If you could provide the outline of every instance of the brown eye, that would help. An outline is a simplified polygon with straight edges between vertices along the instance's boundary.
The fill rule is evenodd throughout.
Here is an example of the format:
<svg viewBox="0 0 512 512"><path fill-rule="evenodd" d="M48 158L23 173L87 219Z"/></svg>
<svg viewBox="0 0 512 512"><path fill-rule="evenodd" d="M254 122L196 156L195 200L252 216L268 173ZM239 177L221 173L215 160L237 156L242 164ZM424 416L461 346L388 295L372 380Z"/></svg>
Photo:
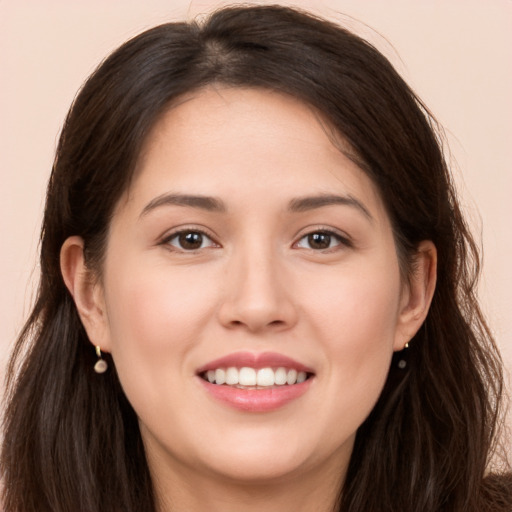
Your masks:
<svg viewBox="0 0 512 512"><path fill-rule="evenodd" d="M335 233L327 231L316 231L303 236L298 242L296 246L301 248L320 251L334 248L338 246L351 246L349 240Z"/></svg>
<svg viewBox="0 0 512 512"><path fill-rule="evenodd" d="M178 236L178 240L180 245L183 249L187 249L191 250L198 249L202 246L203 240L203 234L195 232L191 232L189 233L183 233Z"/></svg>
<svg viewBox="0 0 512 512"><path fill-rule="evenodd" d="M307 236L310 248L315 249L326 249L330 247L331 243L331 235L324 233L312 233Z"/></svg>
<svg viewBox="0 0 512 512"><path fill-rule="evenodd" d="M166 243L177 249L184 251L192 251L214 246L216 244L206 235L199 231L181 231L183 232L176 233L167 239Z"/></svg>

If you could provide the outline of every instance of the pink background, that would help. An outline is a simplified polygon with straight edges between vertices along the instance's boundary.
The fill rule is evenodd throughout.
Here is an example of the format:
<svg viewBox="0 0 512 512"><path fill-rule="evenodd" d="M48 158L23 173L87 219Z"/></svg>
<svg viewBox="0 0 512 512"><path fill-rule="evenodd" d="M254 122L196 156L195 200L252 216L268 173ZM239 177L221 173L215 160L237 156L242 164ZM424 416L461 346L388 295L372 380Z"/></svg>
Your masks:
<svg viewBox="0 0 512 512"><path fill-rule="evenodd" d="M302 6L338 21L368 38L390 59L445 127L462 202L476 234L481 236L485 254L480 296L510 373L512 366L512 165L512 0L432 0L428 1L394 0L321 0L280 3ZM167 0L74 0L0 0L0 240L0 377L17 332L28 314L38 275L37 246L44 195L58 133L66 112L79 86L104 56L128 38L151 26L171 20L189 18L228 2Z"/></svg>

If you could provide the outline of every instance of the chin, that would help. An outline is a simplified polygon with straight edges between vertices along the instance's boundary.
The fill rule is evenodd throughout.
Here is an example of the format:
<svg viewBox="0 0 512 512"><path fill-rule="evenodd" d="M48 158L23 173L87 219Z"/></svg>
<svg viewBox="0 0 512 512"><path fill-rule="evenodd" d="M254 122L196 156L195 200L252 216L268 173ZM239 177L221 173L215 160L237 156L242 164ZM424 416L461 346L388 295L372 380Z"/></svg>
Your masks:
<svg viewBox="0 0 512 512"><path fill-rule="evenodd" d="M217 459L214 463L209 465L212 472L226 479L240 484L246 483L247 485L256 484L269 484L278 482L294 476L304 471L304 461L290 453L269 453L261 451L257 454L234 454L234 456L227 457L221 460Z"/></svg>
<svg viewBox="0 0 512 512"><path fill-rule="evenodd" d="M282 481L312 469L324 459L315 442L311 439L300 434L304 432L280 432L275 427L269 431L267 427L259 431L226 433L225 439L230 441L224 445L219 442L211 445L215 447L207 453L204 462L209 466L211 471L233 481L250 483L268 483Z"/></svg>

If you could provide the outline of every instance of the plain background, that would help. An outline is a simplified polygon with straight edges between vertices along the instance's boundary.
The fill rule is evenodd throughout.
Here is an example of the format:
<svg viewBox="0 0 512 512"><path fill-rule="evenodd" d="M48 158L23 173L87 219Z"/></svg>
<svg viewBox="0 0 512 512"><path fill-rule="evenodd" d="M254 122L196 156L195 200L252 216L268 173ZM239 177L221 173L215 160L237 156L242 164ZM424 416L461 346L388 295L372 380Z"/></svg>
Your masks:
<svg viewBox="0 0 512 512"><path fill-rule="evenodd" d="M450 148L453 171L468 219L484 249L484 271L479 291L482 303L503 354L509 373L512 368L512 150L512 0L318 0L279 3L301 6L337 21L367 38L389 58L444 126ZM29 312L38 278L37 254L39 233L45 190L58 134L69 105L85 78L106 55L127 39L147 28L163 22L193 17L230 2L163 0L0 0L0 378L15 338Z"/></svg>

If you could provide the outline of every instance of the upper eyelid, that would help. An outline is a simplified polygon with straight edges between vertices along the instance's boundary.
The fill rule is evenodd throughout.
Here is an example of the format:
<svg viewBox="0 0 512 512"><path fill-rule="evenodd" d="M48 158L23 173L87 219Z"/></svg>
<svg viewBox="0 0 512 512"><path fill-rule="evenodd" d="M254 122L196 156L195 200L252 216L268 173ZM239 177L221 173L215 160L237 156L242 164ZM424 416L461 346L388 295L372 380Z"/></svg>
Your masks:
<svg viewBox="0 0 512 512"><path fill-rule="evenodd" d="M300 240L309 235L316 233L324 233L334 236L347 245L353 243L352 237L344 231L331 226L319 225L313 225L300 229L293 238L293 245L297 244ZM159 237L160 243L164 244L175 237L182 233L191 232L198 232L207 237L218 246L221 247L222 245L219 241L219 237L209 229L203 226L195 225L181 225L166 231L163 235Z"/></svg>
<svg viewBox="0 0 512 512"><path fill-rule="evenodd" d="M295 239L291 247L297 250L301 249L310 250L320 254L336 251L343 249L350 249L355 247L353 239L345 233L331 228L330 229L322 228L316 228L303 233ZM338 242L334 247L323 249L311 249L299 247L299 243L305 238L314 233L323 233L336 238Z"/></svg>
<svg viewBox="0 0 512 512"><path fill-rule="evenodd" d="M209 230L203 227L199 226L191 226L183 225L185 226L180 226L167 231L160 237L159 236L160 243L164 244L170 242L168 241L183 233L191 232L195 232L200 233L208 238L217 245L221 245L218 241L217 236Z"/></svg>
<svg viewBox="0 0 512 512"><path fill-rule="evenodd" d="M315 226L309 226L300 230L295 236L296 241L300 240L306 236L316 233L323 233L333 235L343 240L352 242L352 238L349 234L344 231L330 226L317 225Z"/></svg>

